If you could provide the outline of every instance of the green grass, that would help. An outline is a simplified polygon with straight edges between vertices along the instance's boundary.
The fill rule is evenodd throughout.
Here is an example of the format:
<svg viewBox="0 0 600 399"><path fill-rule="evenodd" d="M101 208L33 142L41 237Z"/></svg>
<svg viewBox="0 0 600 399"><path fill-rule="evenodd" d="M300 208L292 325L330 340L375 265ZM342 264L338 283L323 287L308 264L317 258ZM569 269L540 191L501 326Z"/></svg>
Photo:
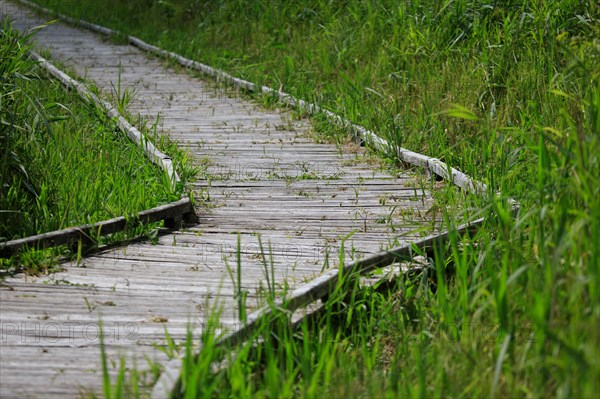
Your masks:
<svg viewBox="0 0 600 399"><path fill-rule="evenodd" d="M553 397L597 397L600 393L600 116L600 24L597 3L585 0L545 1L418 0L409 2L348 0L335 7L329 1L164 1L134 0L119 3L106 0L73 2L38 0L62 12L101 23L258 83L264 83L320 104L381 134L390 141L441 159L488 184L500 197L490 195L479 202L479 211L489 219L472 240L452 243L436 252L432 269L415 279L400 279L391 294L359 289L342 306L333 298L323 319L296 332L278 324L262 328L262 344L242 346L227 372L213 373L208 366L214 354L209 347L195 368L187 364L184 396L428 397L432 396ZM513 220L507 200L510 196L521 203L521 213Z"/></svg>
<svg viewBox="0 0 600 399"><path fill-rule="evenodd" d="M115 122L106 118L101 110L82 101L75 93L69 92L58 82L47 77L44 72L27 57L26 38L12 30L10 24L5 21L0 46L0 102L0 144L2 160L0 164L0 241L9 240L42 233L67 227L96 222L120 216L127 216L180 198L184 188L183 182L177 187L172 187L165 173L148 161L141 150L118 130ZM5 267L27 266L30 272L48 267L44 253L23 253L20 258L2 261ZM163 140L162 147L172 152L175 146ZM179 162L184 158L179 151L176 155ZM157 137L147 130L147 135L152 139Z"/></svg>

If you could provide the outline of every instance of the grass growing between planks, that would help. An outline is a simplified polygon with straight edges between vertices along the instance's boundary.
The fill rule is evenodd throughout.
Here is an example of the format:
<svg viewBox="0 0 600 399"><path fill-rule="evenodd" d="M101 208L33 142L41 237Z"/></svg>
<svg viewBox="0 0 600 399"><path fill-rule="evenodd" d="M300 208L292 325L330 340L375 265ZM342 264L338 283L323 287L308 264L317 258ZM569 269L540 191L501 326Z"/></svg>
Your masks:
<svg viewBox="0 0 600 399"><path fill-rule="evenodd" d="M219 2L134 0L115 4L107 0L68 2L38 0L62 12L102 23L250 80L265 83L316 102L374 130L391 141L441 159L490 185L500 198L488 197L479 207L489 218L482 230L469 242L455 242L434 254L432 273L414 281L401 280L392 296L361 290L341 308L342 322L326 317L313 328L305 327L298 331L272 329L278 338L239 351L227 373L213 373L201 357L196 369L188 368L184 396L345 396L386 396L597 397L600 393L600 170L600 38L599 9L593 0L539 1L424 0L408 2L347 0L337 8L328 1L289 2L276 0L248 2L232 0ZM506 197L516 198L523 206L517 219L510 218ZM331 314L339 315L332 303Z"/></svg>
<svg viewBox="0 0 600 399"><path fill-rule="evenodd" d="M32 34L23 36L12 29L10 23L5 21L2 27L0 46L0 102L0 148L2 160L0 167L0 241L15 239L72 226L96 222L137 212L179 199L183 191L183 183L174 189L165 174L146 159L143 152L118 131L116 124L103 115L103 111L82 101L75 93L67 92L60 83L49 78L27 56L28 45L24 43ZM48 266L47 252L34 252L21 253L21 257L3 261L3 268L22 266L29 272L41 271ZM163 149L171 144L163 143Z"/></svg>

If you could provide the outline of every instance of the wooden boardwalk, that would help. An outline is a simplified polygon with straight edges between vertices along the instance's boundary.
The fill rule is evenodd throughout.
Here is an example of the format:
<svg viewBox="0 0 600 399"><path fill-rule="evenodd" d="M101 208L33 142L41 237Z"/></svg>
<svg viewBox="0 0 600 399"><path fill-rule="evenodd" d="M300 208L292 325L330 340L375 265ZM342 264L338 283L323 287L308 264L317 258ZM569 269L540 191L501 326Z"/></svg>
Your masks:
<svg viewBox="0 0 600 399"><path fill-rule="evenodd" d="M99 319L103 322L111 370L114 374L121 356L126 356L127 366L149 371L148 359L162 365L168 358L153 345L164 343L164 328L180 343L190 324L198 334L214 306L219 305L222 311L219 327L233 329L240 326L228 264L235 272L238 232L241 240L242 268L242 288L248 292L248 312L261 305L261 290L266 287L259 248L259 236L273 258L278 290L292 289L315 277L326 267L335 267L342 238L350 236L344 244L348 261L420 237L419 227L432 225L425 212L434 204L426 177L407 171L392 175L364 157L363 149L353 144L316 144L311 138L311 126L308 120L295 120L288 110L266 110L230 90L222 89L180 70L176 70L128 45L116 45L92 33L56 23L37 34L38 46L48 49L52 59L59 60L108 94L120 79L123 87L136 89L129 111L140 114L151 123L159 117L160 130L190 151L203 172L193 186L198 203L199 224L159 237L156 243L144 241L104 251L84 259L80 265L64 263L64 272L36 278L19 275L6 279L0 287L0 397L76 397L87 392L102 392L99 341ZM0 0L0 11L15 18L15 26L23 29L45 22L24 9ZM153 381L148 371L148 385Z"/></svg>

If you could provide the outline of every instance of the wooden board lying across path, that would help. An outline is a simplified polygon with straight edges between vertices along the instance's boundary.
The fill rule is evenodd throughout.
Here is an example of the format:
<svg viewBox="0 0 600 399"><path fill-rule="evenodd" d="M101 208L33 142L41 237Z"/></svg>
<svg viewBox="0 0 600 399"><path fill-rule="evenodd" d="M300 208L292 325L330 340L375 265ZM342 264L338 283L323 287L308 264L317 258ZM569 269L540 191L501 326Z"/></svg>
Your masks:
<svg viewBox="0 0 600 399"><path fill-rule="evenodd" d="M160 61L130 46L112 44L93 34L57 23L37 34L38 46L48 49L51 56L94 82L104 93L111 93L120 78L123 88L131 88L135 94L131 107L152 123L159 116L160 130L189 150L200 168L206 171L193 186L201 203L198 207L199 225L158 237L154 242L137 243L96 253L78 264L64 264L62 273L37 278L18 276L7 279L0 287L1 356L0 361L0 397L75 397L84 391L100 391L102 386L98 332L100 318L106 328L108 358L118 366L118 356L125 355L131 368L135 356L138 369L148 369L144 356L162 363L167 357L149 343L164 343L164 327L178 343L185 338L186 327L190 322L198 335L214 306L221 306L221 326L231 328L239 326L230 267L235 277L237 240L240 231L242 288L249 292L248 307L255 310L261 303L260 290L265 286L258 237L274 257L274 273L278 286L294 288L320 274L326 262L333 268L343 237L348 260L419 238L436 227L431 185L424 176L408 171L390 174L363 158L363 149L353 145L341 146L312 143L310 122L295 119L286 110L265 110L232 91L221 89L166 66ZM0 10L16 18L15 25L23 30L45 21L24 10L0 0Z"/></svg>

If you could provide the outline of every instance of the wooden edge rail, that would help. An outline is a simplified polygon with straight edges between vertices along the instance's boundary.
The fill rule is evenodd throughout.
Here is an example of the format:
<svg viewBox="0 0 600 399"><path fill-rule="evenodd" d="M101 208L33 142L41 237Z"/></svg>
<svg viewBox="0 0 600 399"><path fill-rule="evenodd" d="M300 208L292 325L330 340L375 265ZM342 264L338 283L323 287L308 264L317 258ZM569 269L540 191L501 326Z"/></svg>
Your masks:
<svg viewBox="0 0 600 399"><path fill-rule="evenodd" d="M452 237L460 237L475 233L484 223L484 217L460 226L455 229L439 234L428 236L417 241L404 244L386 251L380 252L345 265L340 268L332 268L310 282L296 289L287 297L271 305L265 306L250 314L242 328L220 338L214 346L233 347L251 338L260 328L263 323L269 322L274 315L283 310L291 314L296 310L320 299L324 299L336 289L336 285L345 278L353 276L360 276L373 270L410 259L418 251L426 251L444 243ZM169 398L180 388L182 360L177 358L168 362L154 386L152 393L152 398ZM202 354L201 349L195 356L196 360Z"/></svg>
<svg viewBox="0 0 600 399"><path fill-rule="evenodd" d="M168 176L173 187L181 180L173 167L172 159L168 156L157 149L137 128L133 126L108 102L101 99L93 93L83 84L77 81L45 59L34 51L30 51L31 58L35 61L45 70L69 89L74 89L84 101L98 106L103 109L108 117L115 120L120 130L124 133L135 143L142 148L147 158L162 169Z"/></svg>
<svg viewBox="0 0 600 399"><path fill-rule="evenodd" d="M178 201L139 212L138 214L128 218L123 216L92 224L88 224L81 226L68 228L15 240L0 243L0 257L8 257L17 253L20 249L30 247L49 247L76 243L80 241L87 243L91 242L98 237L107 235L122 231L131 226L144 225L164 220L166 227L173 228L178 226L184 218L193 215L194 211L193 206L190 199L186 197Z"/></svg>
<svg viewBox="0 0 600 399"><path fill-rule="evenodd" d="M304 110L312 115L323 114L331 123L350 130L355 137L370 144L381 152L396 151L399 159L407 164L422 167L430 172L443 178L462 188L466 191L481 194L487 192L487 186L483 183L475 181L462 172L447 165L439 159L426 156L401 147L396 149L386 140L382 138L375 133L340 116L331 111L320 106L295 97L285 92L276 90L267 86L261 86L245 80L237 78L225 72L186 58L178 54L161 49L129 35L127 40L133 45L150 53L169 59L173 59L181 65L200 72L239 88L254 92L258 92L275 96L283 103L293 108Z"/></svg>

